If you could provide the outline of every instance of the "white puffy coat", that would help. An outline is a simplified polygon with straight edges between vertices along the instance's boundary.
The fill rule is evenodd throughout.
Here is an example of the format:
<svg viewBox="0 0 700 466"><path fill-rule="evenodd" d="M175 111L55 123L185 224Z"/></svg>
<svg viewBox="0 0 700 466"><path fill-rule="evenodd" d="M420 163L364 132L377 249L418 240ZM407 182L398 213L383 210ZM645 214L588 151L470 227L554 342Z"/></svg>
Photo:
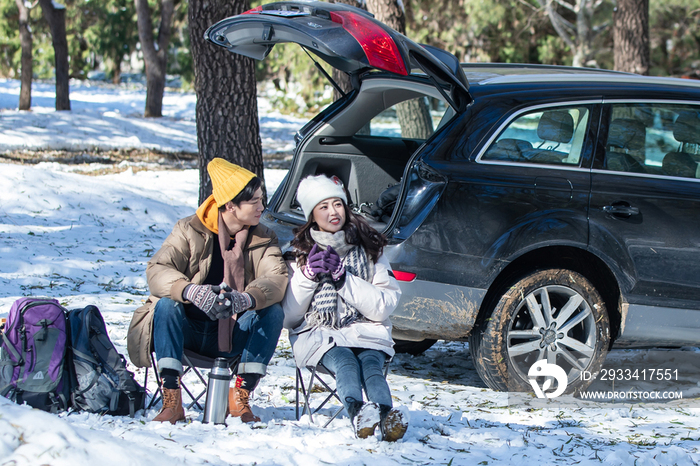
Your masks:
<svg viewBox="0 0 700 466"><path fill-rule="evenodd" d="M318 328L310 328L304 318L319 283L309 279L300 272L295 261L288 262L290 280L282 304L285 314L284 327L289 329L289 335L297 367L311 367L316 366L324 354L334 346L382 350L391 358L394 354L391 332L392 326L389 317L397 306L401 293L399 286L391 271L391 267L385 256L380 256L375 266L375 272L371 283L347 272L344 286L338 290L338 306L344 305L340 297L352 305L370 321L356 322L342 329Z"/></svg>

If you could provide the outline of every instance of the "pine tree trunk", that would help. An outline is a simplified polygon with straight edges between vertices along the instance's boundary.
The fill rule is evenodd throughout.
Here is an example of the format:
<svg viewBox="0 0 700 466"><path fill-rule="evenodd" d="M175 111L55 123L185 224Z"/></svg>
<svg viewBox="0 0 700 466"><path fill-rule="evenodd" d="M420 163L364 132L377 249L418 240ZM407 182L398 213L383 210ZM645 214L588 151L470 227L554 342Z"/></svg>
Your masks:
<svg viewBox="0 0 700 466"><path fill-rule="evenodd" d="M158 58L154 61L146 62L146 78L147 90L144 117L162 117L162 104L165 87L165 79L166 75L162 61Z"/></svg>
<svg viewBox="0 0 700 466"><path fill-rule="evenodd" d="M406 19L401 6L397 0L367 0L367 7L368 11L374 14L376 19L402 34L405 34L406 28Z"/></svg>
<svg viewBox="0 0 700 466"><path fill-rule="evenodd" d="M71 110L69 91L69 72L68 49L66 33L65 16L65 7L51 0L39 0L45 18L49 24L51 32L55 58L56 99L55 104L56 110Z"/></svg>
<svg viewBox="0 0 700 466"><path fill-rule="evenodd" d="M199 202L203 202L212 192L211 183L206 169L208 162L217 156L247 168L263 179L262 146L259 131L257 100L257 90L255 78L255 64L253 60L227 51L204 40L203 36L206 29L219 20L241 13L250 8L246 0L190 0L188 8L189 27L195 74L195 87L197 98L196 110L200 181Z"/></svg>
<svg viewBox="0 0 700 466"><path fill-rule="evenodd" d="M614 23L613 33L614 49L614 70L630 72L648 76L650 64L649 33L649 0L617 0L617 7L613 15Z"/></svg>
<svg viewBox="0 0 700 466"><path fill-rule="evenodd" d="M352 89L350 78L348 74L333 67L332 74L332 78L336 83L345 93L345 94L349 93ZM335 87L333 90L333 100L335 101L341 98L342 96Z"/></svg>
<svg viewBox="0 0 700 466"><path fill-rule="evenodd" d="M19 25L21 52L21 82L19 102L19 110L29 110L31 107L31 92L33 72L33 40L31 31L29 25L29 10L25 5L23 0L15 0L19 11Z"/></svg>
<svg viewBox="0 0 700 466"><path fill-rule="evenodd" d="M423 99L415 99L402 103L396 106L397 117L401 127L402 137L409 138L427 139L433 132L433 126L427 102ZM376 19L387 25L402 34L406 33L406 18L401 6L397 0L367 0L368 10L375 15Z"/></svg>
<svg viewBox="0 0 700 466"><path fill-rule="evenodd" d="M112 75L112 84L119 84L121 80L121 65L123 60L121 55L117 54L113 60Z"/></svg>
<svg viewBox="0 0 700 466"><path fill-rule="evenodd" d="M148 0L135 0L137 15L137 24L140 43L144 57L147 83L147 93L144 117L162 117L162 103L165 86L167 63L167 55L172 27L172 20L174 12L174 0L163 0L161 4L161 19L157 42L153 38L153 25L151 19L151 11L148 5Z"/></svg>
<svg viewBox="0 0 700 466"><path fill-rule="evenodd" d="M425 99L413 99L399 103L396 107L397 118L401 128L403 138L420 139L427 139L434 131L428 105Z"/></svg>

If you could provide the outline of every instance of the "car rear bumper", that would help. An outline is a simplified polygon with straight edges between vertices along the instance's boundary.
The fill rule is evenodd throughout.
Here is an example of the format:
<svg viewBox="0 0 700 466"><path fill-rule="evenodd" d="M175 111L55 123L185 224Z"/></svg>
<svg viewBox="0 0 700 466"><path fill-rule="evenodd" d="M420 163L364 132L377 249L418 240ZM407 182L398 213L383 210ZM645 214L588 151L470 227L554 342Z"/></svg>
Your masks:
<svg viewBox="0 0 700 466"><path fill-rule="evenodd" d="M408 282L398 282L403 292L398 306L391 317L394 338L409 340L435 339L458 340L467 337L472 330L482 302L486 294L486 290L419 280Z"/></svg>

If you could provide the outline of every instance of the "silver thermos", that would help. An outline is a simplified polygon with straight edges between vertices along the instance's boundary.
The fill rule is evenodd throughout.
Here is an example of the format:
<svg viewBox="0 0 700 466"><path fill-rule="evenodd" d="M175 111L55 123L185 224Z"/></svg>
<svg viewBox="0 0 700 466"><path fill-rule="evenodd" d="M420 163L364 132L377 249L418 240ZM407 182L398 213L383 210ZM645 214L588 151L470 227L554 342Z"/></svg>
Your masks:
<svg viewBox="0 0 700 466"><path fill-rule="evenodd" d="M227 360L223 358L216 358L208 377L208 384L205 408L202 423L224 424L228 409L228 397L230 381L232 377Z"/></svg>

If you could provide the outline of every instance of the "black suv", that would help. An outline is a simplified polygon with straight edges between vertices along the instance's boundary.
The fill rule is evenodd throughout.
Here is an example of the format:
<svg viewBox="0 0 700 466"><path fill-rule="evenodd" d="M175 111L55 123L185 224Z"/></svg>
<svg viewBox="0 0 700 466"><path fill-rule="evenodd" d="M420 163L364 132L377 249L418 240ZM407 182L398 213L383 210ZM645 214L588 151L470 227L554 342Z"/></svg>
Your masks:
<svg viewBox="0 0 700 466"><path fill-rule="evenodd" d="M700 83L687 80L649 77L599 70L545 66L460 63L448 52L415 43L372 18L368 13L341 4L282 2L263 6L213 25L204 37L232 51L262 60L278 42L296 42L329 64L349 74L354 89L310 121L297 133L295 156L289 173L271 200L263 222L277 231L283 243L292 237L291 229L305 221L294 194L299 180L308 175L323 173L340 176L348 189L353 208L389 237L388 255L404 293L392 318L395 338L414 342L415 350L427 347L435 339L468 340L474 363L486 385L497 390L529 390L528 369L541 358L565 368L569 377L569 391L582 388L581 371L598 372L610 346L696 346L700 337Z"/></svg>

